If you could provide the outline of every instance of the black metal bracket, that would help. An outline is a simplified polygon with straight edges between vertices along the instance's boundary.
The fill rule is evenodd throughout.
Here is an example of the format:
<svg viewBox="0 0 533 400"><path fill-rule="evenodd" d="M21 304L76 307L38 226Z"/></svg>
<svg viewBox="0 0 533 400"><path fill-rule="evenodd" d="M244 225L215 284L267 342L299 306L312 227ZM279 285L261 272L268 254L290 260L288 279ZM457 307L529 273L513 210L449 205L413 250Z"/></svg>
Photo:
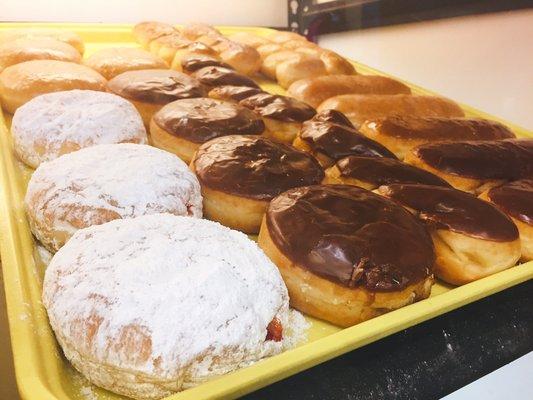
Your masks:
<svg viewBox="0 0 533 400"><path fill-rule="evenodd" d="M373 27L453 17L459 16L529 8L533 7L533 0L382 0L288 0L288 15L289 29L307 36L310 40L315 41L319 34L362 29Z"/></svg>

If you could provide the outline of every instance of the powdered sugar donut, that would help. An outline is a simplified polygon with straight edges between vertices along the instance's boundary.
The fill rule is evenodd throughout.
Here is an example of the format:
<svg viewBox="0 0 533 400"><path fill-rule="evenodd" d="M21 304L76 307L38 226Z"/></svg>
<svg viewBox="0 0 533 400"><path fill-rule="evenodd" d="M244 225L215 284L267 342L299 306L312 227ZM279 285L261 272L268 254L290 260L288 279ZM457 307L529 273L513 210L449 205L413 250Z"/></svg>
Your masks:
<svg viewBox="0 0 533 400"><path fill-rule="evenodd" d="M253 242L243 234L207 220L160 214L117 221L80 230L53 258L46 271L43 288L43 303L46 307L51 325L66 356L77 369L95 384L118 393L140 399L156 399L195 385L291 347L302 338L306 324L300 314L289 310L287 289L276 267Z"/></svg>
<svg viewBox="0 0 533 400"><path fill-rule="evenodd" d="M98 144L107 144L129 142L143 144L147 143L147 135L141 118L135 107L128 101L114 94L89 90L73 90L46 94L36 97L17 109L14 115L11 128L15 151L18 157L25 163L34 168L44 161L49 161L67 153Z"/></svg>
<svg viewBox="0 0 533 400"><path fill-rule="evenodd" d="M30 179L25 199L25 204L32 233L51 251L55 252L79 229L121 218L129 218L162 212L197 217L202 217L202 200L198 180L183 161L173 154L146 145L128 144L111 144L94 146L64 155L52 161L41 164Z"/></svg>

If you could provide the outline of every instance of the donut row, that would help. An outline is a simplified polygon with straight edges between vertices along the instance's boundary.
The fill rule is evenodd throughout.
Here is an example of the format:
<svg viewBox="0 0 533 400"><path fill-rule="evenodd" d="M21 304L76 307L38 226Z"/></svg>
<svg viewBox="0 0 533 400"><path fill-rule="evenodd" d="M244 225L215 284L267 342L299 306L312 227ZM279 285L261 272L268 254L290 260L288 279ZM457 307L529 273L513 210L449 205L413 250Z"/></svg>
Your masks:
<svg viewBox="0 0 533 400"><path fill-rule="evenodd" d="M465 118L457 104L434 96L412 96L408 87L389 78L358 75L352 70L333 75L344 64L328 52L291 33L277 32L265 38L246 34L226 38L210 26L194 24L177 29L169 25L149 22L136 25L133 34L145 49L101 50L83 61L75 34L45 31L15 32L12 37L26 52L0 73L1 106L14 113L11 129L16 156L34 170L24 199L29 223L35 238L54 255L44 275L43 300L53 329L67 359L93 383L117 393L140 399L157 399L185 389L290 348L305 339L306 322L295 309L340 326L350 326L430 296L435 277L458 286L533 259L533 139L517 139L507 127L492 121ZM319 60L327 74L314 73L292 84L288 97L264 92L249 75L262 66L251 59L256 52L273 56L260 68L288 83L309 60ZM72 46L80 57L66 61L41 50L45 39ZM257 244L238 231L259 235ZM290 51L313 56L291 59Z"/></svg>

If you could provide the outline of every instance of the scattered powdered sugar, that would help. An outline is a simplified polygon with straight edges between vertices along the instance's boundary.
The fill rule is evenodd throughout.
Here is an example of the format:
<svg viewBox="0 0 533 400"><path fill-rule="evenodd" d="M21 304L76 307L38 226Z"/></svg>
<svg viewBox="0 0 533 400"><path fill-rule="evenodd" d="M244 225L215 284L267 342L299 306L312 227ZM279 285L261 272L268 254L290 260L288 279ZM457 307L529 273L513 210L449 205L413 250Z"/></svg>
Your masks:
<svg viewBox="0 0 533 400"><path fill-rule="evenodd" d="M168 212L177 215L202 216L202 199L198 180L183 161L173 154L147 145L129 144L111 144L94 146L64 155L54 160L41 164L30 179L25 199L30 225L35 236L49 248L56 250L64 243L56 243L56 237L47 233L50 229L63 232L65 236L71 236L77 229L119 218L130 218L143 215Z"/></svg>
<svg viewBox="0 0 533 400"><path fill-rule="evenodd" d="M87 90L73 90L46 94L36 97L17 109L14 115L11 128L15 151L24 162L35 168L42 162L52 160L66 152L99 144L108 144L126 142L131 142L143 144L147 143L147 135L140 115L132 104L119 96L110 93Z"/></svg>
<svg viewBox="0 0 533 400"><path fill-rule="evenodd" d="M241 233L207 220L174 216L169 214L157 214L126 220L118 220L80 230L54 256L45 273L43 300L52 326L67 356L79 370L86 373L96 384L101 383L70 355L83 354L96 362L165 379L185 388L290 348L303 338L306 322L299 313L289 310L287 290L278 270L255 243ZM276 317L283 325L283 339L279 342L266 340L267 326Z"/></svg>

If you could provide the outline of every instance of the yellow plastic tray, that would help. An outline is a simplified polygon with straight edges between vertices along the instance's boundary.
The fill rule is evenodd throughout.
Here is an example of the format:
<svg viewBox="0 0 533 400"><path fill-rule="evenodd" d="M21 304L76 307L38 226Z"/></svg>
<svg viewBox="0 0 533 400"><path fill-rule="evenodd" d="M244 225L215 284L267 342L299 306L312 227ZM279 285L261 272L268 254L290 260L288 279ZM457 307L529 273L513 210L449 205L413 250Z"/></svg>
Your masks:
<svg viewBox="0 0 533 400"><path fill-rule="evenodd" d="M11 116L0 114L0 244L11 338L18 386L22 398L46 400L59 399L117 399L121 397L90 385L62 356L48 323L46 314L41 302L41 284L45 266L40 257L29 229L22 204L26 186L31 170L14 158L9 130ZM529 262L461 287L456 288L439 283L435 284L430 298L346 329L342 329L321 321L308 318L311 323L308 341L297 348L196 387L169 397L174 400L228 398L234 398L265 386L322 362L449 311L519 283L533 278L533 262ZM25 26L40 26L69 29L78 32L86 43L87 55L104 46L135 45L128 25L68 24L0 24L0 31ZM268 30L263 28L222 27L223 34L244 30L264 35ZM518 136L533 136L531 133L515 125L502 121L512 128ZM354 63L359 72L372 74L379 72L360 64ZM465 106L468 115L497 119ZM265 89L282 93L282 89L271 83L264 82ZM410 85L415 93L426 94L430 92Z"/></svg>

